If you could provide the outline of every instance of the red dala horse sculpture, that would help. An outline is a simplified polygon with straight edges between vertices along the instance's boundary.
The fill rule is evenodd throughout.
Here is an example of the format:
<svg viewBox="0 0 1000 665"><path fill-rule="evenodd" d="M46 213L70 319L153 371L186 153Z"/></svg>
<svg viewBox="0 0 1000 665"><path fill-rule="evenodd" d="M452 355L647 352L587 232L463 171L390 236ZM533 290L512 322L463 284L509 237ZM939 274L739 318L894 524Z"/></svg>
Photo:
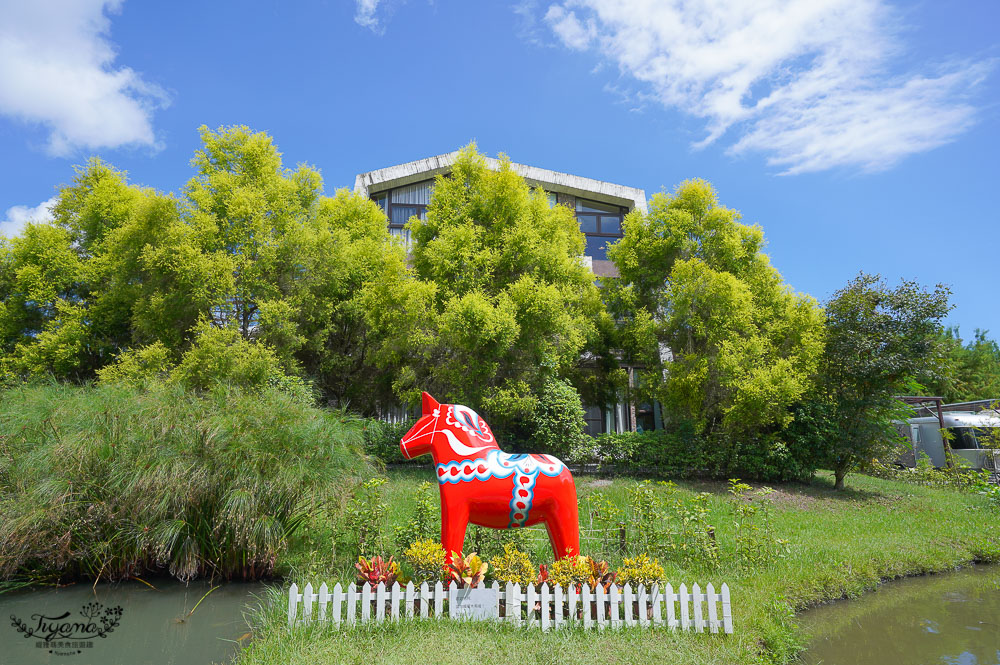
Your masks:
<svg viewBox="0 0 1000 665"><path fill-rule="evenodd" d="M422 395L422 416L400 442L401 454L408 459L430 453L435 464L440 493L442 522L441 541L449 562L453 553L462 552L468 523L498 529L511 529L545 523L555 558L580 555L577 494L572 476L563 463L555 457L541 454L508 454L500 450L487 423L474 411L462 405L440 404L426 392Z"/></svg>

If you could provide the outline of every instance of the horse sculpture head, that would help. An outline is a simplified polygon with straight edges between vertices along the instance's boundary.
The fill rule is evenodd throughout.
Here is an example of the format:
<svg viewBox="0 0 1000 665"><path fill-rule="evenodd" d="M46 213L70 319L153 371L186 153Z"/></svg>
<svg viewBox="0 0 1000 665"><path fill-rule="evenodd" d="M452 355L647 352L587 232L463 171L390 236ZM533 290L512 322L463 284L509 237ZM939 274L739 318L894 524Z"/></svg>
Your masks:
<svg viewBox="0 0 1000 665"><path fill-rule="evenodd" d="M461 405L441 404L425 391L422 395L422 416L400 441L400 451L405 458L410 459L430 453L436 463L465 459L485 455L486 451L499 448L492 432L484 419L471 409Z"/></svg>

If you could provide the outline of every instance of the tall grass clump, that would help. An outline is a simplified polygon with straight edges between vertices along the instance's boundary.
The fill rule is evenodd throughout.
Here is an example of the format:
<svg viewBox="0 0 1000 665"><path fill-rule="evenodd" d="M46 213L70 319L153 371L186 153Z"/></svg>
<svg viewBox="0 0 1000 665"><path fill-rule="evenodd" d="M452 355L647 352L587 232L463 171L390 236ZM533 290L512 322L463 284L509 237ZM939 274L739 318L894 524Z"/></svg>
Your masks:
<svg viewBox="0 0 1000 665"><path fill-rule="evenodd" d="M0 580L53 577L117 579L153 570L167 572L184 581L199 576L252 579L270 575L290 536L323 505L371 470L363 453L359 422L350 416L315 408L300 397L273 389L249 392L218 386L209 392L194 392L177 385L153 383L143 389L121 384L77 387L58 384L21 386L0 392Z"/></svg>

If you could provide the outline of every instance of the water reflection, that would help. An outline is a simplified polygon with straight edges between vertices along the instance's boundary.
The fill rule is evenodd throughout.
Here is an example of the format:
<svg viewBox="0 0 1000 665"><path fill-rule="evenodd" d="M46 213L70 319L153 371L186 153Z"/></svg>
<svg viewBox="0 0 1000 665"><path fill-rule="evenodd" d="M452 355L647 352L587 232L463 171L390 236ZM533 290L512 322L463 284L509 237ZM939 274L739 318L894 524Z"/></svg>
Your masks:
<svg viewBox="0 0 1000 665"><path fill-rule="evenodd" d="M810 665L920 665L946 663L960 665L1000 665L1000 566L980 566L957 572L914 578L888 583L875 592L855 600L841 601L807 611L800 616L800 624L813 636L801 662Z"/></svg>
<svg viewBox="0 0 1000 665"><path fill-rule="evenodd" d="M59 589L46 589L0 595L0 665L24 665L58 663L62 665L195 665L229 661L241 642L247 640L248 626L243 615L249 604L257 604L255 597L263 595L264 586L260 584L223 584L206 596L213 586L203 582L184 585L172 580L150 580L157 590L135 581L114 585L100 584L94 589L86 583ZM103 636L86 637L85 633L101 632L112 620L102 623L107 611L119 606L123 609L118 624ZM51 631L54 624L68 627L67 636L25 636L27 630L38 632L40 620ZM68 614L63 620L46 622L42 617L56 618Z"/></svg>

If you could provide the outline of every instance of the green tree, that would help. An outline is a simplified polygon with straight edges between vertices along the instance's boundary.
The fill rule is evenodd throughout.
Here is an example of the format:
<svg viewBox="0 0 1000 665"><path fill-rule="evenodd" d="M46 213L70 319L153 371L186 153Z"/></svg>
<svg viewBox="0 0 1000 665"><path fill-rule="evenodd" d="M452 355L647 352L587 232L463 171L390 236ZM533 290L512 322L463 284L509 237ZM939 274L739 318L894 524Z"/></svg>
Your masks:
<svg viewBox="0 0 1000 665"><path fill-rule="evenodd" d="M781 428L791 420L791 407L808 388L823 346L823 312L810 296L793 293L763 253L764 239L761 227L742 224L738 212L719 204L713 186L702 180L688 180L678 186L673 194L657 194L652 198L648 215L634 210L624 221L624 238L609 248L609 258L616 264L620 277L607 281L606 296L611 310L621 322L620 338L627 360L643 367L639 379L646 396L660 401L668 419L692 422L704 434L749 435Z"/></svg>
<svg viewBox="0 0 1000 665"><path fill-rule="evenodd" d="M931 379L944 362L939 323L950 309L948 288L938 284L931 292L912 282L904 281L892 289L878 276L861 273L833 296L826 306L826 345L818 371L815 391L801 408L815 425L812 445L835 472L835 487L842 490L847 473L873 458L889 453L900 443L893 421L907 417L906 407L894 397L909 392L916 381Z"/></svg>
<svg viewBox="0 0 1000 665"><path fill-rule="evenodd" d="M0 371L9 376L48 374L76 380L89 379L120 355L122 366L103 374L109 380L185 367L186 354L193 353L216 369L251 365L231 365L232 356L244 353L273 375L272 360L288 375L308 374L328 399L371 412L377 399L391 394L392 368L380 369L374 361L387 342L370 324L366 304L380 293L404 300L409 279L404 249L389 236L385 217L375 203L345 191L324 198L319 172L305 165L288 171L270 137L239 126L213 131L201 127L202 146L192 162L197 172L178 197L128 183L125 174L94 158L77 171L71 184L62 188L51 224L30 224L22 235L0 245ZM237 334L241 341L209 334L204 325ZM237 370L222 375L253 376ZM222 354L212 362L205 355Z"/></svg>
<svg viewBox="0 0 1000 665"><path fill-rule="evenodd" d="M498 399L529 402L541 396L547 381L567 374L575 367L586 344L593 338L603 307L591 272L582 263L584 240L573 212L564 206L550 206L543 191L531 189L502 156L499 170L491 170L472 144L461 152L449 177L437 177L425 221L414 217L409 223L414 243L412 258L416 285L371 304L373 316L402 333L388 358L402 367L395 384L398 394L410 401L427 389L446 401L460 401L480 408L489 401L499 413ZM566 396L552 385L551 395Z"/></svg>
<svg viewBox="0 0 1000 665"><path fill-rule="evenodd" d="M942 330L942 342L946 349L946 363L939 376L925 384L930 393L944 397L947 402L960 402L987 399L995 399L1000 397L1000 347L997 342L987 336L989 331L975 329L973 339L963 343L958 327L950 327Z"/></svg>

